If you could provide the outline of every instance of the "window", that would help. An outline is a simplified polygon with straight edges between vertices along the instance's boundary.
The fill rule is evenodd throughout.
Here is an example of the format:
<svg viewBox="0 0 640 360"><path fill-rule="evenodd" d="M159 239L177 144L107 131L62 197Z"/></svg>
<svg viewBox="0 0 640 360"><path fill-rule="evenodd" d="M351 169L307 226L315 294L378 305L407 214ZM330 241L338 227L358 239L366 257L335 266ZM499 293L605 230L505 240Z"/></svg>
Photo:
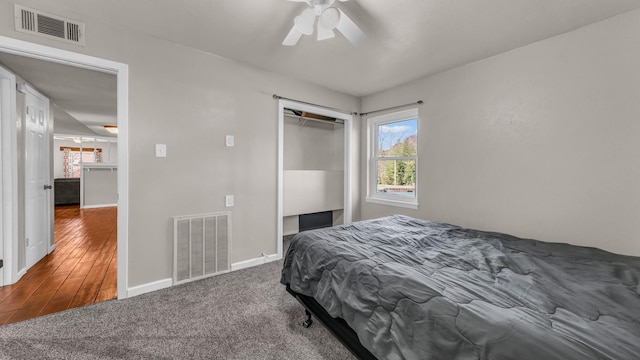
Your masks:
<svg viewBox="0 0 640 360"><path fill-rule="evenodd" d="M95 149L91 148L61 147L60 150L64 152L63 159L64 174L65 178L80 178L81 165L84 163L99 163L101 159L100 154L101 156L102 149L98 148Z"/></svg>
<svg viewBox="0 0 640 360"><path fill-rule="evenodd" d="M370 118L368 122L369 128L370 159L369 166L369 189L367 201L417 209L418 203L417 189L418 143L417 129L418 125L418 113L417 108L405 111Z"/></svg>
<svg viewBox="0 0 640 360"><path fill-rule="evenodd" d="M82 137L70 135L54 134L55 148L59 147L60 153L54 154L54 177L77 178L81 177L81 172L82 164L98 163L115 164L117 160L117 137Z"/></svg>

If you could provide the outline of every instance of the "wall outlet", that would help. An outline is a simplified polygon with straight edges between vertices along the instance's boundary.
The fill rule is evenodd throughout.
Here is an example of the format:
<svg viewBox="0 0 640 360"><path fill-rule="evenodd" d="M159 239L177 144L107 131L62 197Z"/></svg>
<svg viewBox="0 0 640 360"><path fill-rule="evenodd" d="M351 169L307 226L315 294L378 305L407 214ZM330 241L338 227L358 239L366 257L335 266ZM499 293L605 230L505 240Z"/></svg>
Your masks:
<svg viewBox="0 0 640 360"><path fill-rule="evenodd" d="M225 198L225 206L228 207L233 207L234 205L234 196L232 195L226 195Z"/></svg>
<svg viewBox="0 0 640 360"><path fill-rule="evenodd" d="M234 136L232 135L226 135L225 139L227 148L228 147L233 147L234 145Z"/></svg>
<svg viewBox="0 0 640 360"><path fill-rule="evenodd" d="M167 155L167 153L166 144L156 144L155 147L156 157L166 157Z"/></svg>

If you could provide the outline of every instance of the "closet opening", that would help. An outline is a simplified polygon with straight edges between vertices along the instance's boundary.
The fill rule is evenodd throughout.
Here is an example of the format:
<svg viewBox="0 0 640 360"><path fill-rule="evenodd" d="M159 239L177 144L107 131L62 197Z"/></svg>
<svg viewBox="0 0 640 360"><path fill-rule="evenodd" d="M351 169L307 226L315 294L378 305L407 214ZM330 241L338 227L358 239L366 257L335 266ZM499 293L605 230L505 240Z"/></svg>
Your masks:
<svg viewBox="0 0 640 360"><path fill-rule="evenodd" d="M349 154L352 117L351 115L306 104L280 100L279 146L278 237L278 253L282 256L284 243L300 231L351 223L350 159Z"/></svg>

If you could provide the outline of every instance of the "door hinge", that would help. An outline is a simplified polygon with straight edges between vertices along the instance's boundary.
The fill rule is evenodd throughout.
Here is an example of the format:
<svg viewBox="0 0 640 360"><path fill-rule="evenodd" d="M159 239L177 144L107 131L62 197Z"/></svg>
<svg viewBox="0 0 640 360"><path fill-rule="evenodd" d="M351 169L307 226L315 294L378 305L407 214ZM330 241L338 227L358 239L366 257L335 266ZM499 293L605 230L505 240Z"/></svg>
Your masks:
<svg viewBox="0 0 640 360"><path fill-rule="evenodd" d="M26 94L26 92L25 85L22 83L16 83L16 91L22 94Z"/></svg>
<svg viewBox="0 0 640 360"><path fill-rule="evenodd" d="M29 238L26 238L26 245L28 248L29 244Z"/></svg>

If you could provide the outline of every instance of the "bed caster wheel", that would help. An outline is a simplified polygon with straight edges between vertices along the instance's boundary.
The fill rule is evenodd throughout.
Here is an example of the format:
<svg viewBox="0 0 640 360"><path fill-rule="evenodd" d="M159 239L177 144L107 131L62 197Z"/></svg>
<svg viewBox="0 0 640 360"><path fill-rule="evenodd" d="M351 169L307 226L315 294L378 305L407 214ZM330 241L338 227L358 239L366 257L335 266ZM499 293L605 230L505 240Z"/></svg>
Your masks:
<svg viewBox="0 0 640 360"><path fill-rule="evenodd" d="M312 316L311 318L311 314L309 311L305 311L305 313L307 317L307 319L302 322L302 326L305 328L309 328L313 323Z"/></svg>
<svg viewBox="0 0 640 360"><path fill-rule="evenodd" d="M306 320L302 322L302 326L305 328L309 328L313 323L313 320L309 319Z"/></svg>

